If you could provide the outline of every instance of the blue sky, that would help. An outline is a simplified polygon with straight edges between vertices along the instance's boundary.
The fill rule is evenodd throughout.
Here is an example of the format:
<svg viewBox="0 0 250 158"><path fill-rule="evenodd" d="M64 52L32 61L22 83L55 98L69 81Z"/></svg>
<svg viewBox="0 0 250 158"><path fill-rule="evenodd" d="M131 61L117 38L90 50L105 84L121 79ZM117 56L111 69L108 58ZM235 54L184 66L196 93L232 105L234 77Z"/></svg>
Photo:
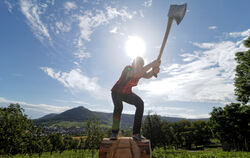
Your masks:
<svg viewBox="0 0 250 158"><path fill-rule="evenodd" d="M125 50L125 42L132 36L137 36L144 40L146 46L146 50L143 56L147 63L153 60L157 57L167 24L167 15L170 4L180 4L187 3L187 13L180 25L173 24L162 58L161 71L157 78L153 78L149 80L141 79L138 86L132 89L145 101L144 115L149 112L167 116L174 116L190 118L208 117L214 106L224 106L228 103L235 101L233 82L235 71L234 53L246 50L242 43L250 34L250 14L249 10L250 2L246 0L222 0L218 1L212 0L207 1L193 0L140 0L136 1L130 0L123 1L109 0L78 0L74 1L64 0L2 0L0 4L0 17L1 21L0 32L0 107L7 106L11 103L20 103L30 118L37 118L49 113L58 113L77 106L83 106L91 110L107 112L113 112L113 106L110 94L110 90L119 77L124 66L129 65L132 59L127 54ZM134 113L135 107L124 103L123 113Z"/></svg>

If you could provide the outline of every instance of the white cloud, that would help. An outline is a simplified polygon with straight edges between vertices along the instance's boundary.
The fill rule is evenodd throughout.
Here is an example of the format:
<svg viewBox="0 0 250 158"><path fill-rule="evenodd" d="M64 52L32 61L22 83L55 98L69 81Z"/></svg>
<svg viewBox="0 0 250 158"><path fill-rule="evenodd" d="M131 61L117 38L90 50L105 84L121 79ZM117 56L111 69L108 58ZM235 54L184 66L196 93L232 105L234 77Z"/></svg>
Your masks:
<svg viewBox="0 0 250 158"><path fill-rule="evenodd" d="M152 0L147 0L149 1L144 2L144 6L147 7L151 7L152 5Z"/></svg>
<svg viewBox="0 0 250 158"><path fill-rule="evenodd" d="M179 69L180 65L178 64L173 64L169 66L164 66L163 64L162 69L161 71L164 72L169 73L170 72L177 71Z"/></svg>
<svg viewBox="0 0 250 158"><path fill-rule="evenodd" d="M144 18L144 15L142 10L139 10L139 12L140 16Z"/></svg>
<svg viewBox="0 0 250 158"><path fill-rule="evenodd" d="M79 59L80 61L80 62L85 58L90 58L91 57L90 53L86 52L85 53L85 48L84 50L82 49L78 51L79 52L74 53L75 57Z"/></svg>
<svg viewBox="0 0 250 158"><path fill-rule="evenodd" d="M69 72L60 72L62 71L55 72L55 70L53 68L45 67L40 68L52 78L57 80L64 85L64 87L70 88L72 90L79 91L88 92L93 96L99 99L101 99L105 98L108 93L108 91L100 86L97 82L98 80L98 78L94 77L95 78L90 78L82 73L82 72L79 68L75 69L73 69Z"/></svg>
<svg viewBox="0 0 250 158"><path fill-rule="evenodd" d="M33 3L33 1L27 0L20 0L20 5L22 13L24 14L28 21L29 26L30 26L34 33L37 38L41 41L45 38L49 39L51 42L51 37L45 24L41 21L40 16L42 13L42 11L37 4Z"/></svg>
<svg viewBox="0 0 250 158"><path fill-rule="evenodd" d="M8 9L9 12L12 13L13 6L8 0L4 0L4 3L7 5Z"/></svg>
<svg viewBox="0 0 250 158"><path fill-rule="evenodd" d="M210 114L204 114L206 113L202 114L196 114L194 113L194 109L183 108L175 107L170 107L164 106L166 107L160 107L158 106L151 109L148 109L148 111L152 114L156 113L158 115L172 117L177 117L189 119L207 118L211 117L208 115Z"/></svg>
<svg viewBox="0 0 250 158"><path fill-rule="evenodd" d="M105 112L111 113L113 109L112 109L113 107L108 106L108 107L103 104L99 105L101 104L92 104L88 102L81 100L65 100L57 99L54 101L60 102L65 104L69 104L75 107L78 106L82 106L92 111ZM112 104L112 102L109 103Z"/></svg>
<svg viewBox="0 0 250 158"><path fill-rule="evenodd" d="M73 2L68 2L70 1L66 2L65 2L64 6L67 11L68 11L72 10L77 9L77 5Z"/></svg>
<svg viewBox="0 0 250 158"><path fill-rule="evenodd" d="M118 8L114 8L110 6L106 6L102 9L95 9L87 10L83 11L75 2L69 1L62 3L67 11L63 18L57 16L57 12L53 12L49 13L45 11L48 9L48 6L53 6L56 1L48 1L42 2L34 0L20 0L19 2L22 13L26 16L27 22L34 34L41 42L46 41L43 39L47 39L54 47L62 44L52 43L52 35L56 37L54 42L61 41L71 41L67 38L73 37L72 43L75 48L75 52L72 53L74 57L75 57L81 61L85 58L89 58L91 56L89 51L87 51L84 41L91 42L91 36L97 27L104 25L109 24L110 20L117 19L124 21L133 17L136 13L136 11L129 13L127 7ZM76 24L80 30L72 31L72 35L67 37L60 33L70 32L75 25ZM79 9L79 13L69 14L67 12L74 9ZM55 20L59 18L61 20ZM51 31L53 34L50 34ZM8 1L6 0L6 4Z"/></svg>
<svg viewBox="0 0 250 158"><path fill-rule="evenodd" d="M90 41L90 36L93 32L93 29L101 25L108 24L110 20L115 19L113 18L121 17L122 19L122 20L126 21L126 19L130 19L134 16L133 15L127 12L125 8L120 9L119 11L115 8L109 6L105 8L106 10L106 12L105 12L101 10L96 10L94 15L94 13L90 11L86 11L83 16L78 16L80 32L79 42L79 46L82 46L82 39L87 40L85 41Z"/></svg>
<svg viewBox="0 0 250 158"><path fill-rule="evenodd" d="M151 110L149 106L148 110L149 109L148 111L152 111L153 113L153 111L160 115L166 115L166 111L170 114L172 114L182 112L189 113L195 111L192 109L180 107L176 107L164 106L156 106L158 107L154 106L150 106L153 108Z"/></svg>
<svg viewBox="0 0 250 158"><path fill-rule="evenodd" d="M78 100L64 100L56 99L55 101L59 102L68 103L78 104L83 105L87 105L89 106L92 105L87 102Z"/></svg>
<svg viewBox="0 0 250 158"><path fill-rule="evenodd" d="M55 4L55 0L51 0L51 5L54 5Z"/></svg>
<svg viewBox="0 0 250 158"><path fill-rule="evenodd" d="M183 56L183 61L188 62L192 61L200 57L197 55L197 52L194 52L194 54L185 53L180 55L182 58Z"/></svg>
<svg viewBox="0 0 250 158"><path fill-rule="evenodd" d="M189 119L197 119L206 118L210 118L210 115L208 114L194 114L182 112L178 113L174 114L176 115L171 115L171 117L177 117Z"/></svg>
<svg viewBox="0 0 250 158"><path fill-rule="evenodd" d="M212 49L215 45L215 43L200 43L195 42L191 43L195 46L196 46L203 49Z"/></svg>
<svg viewBox="0 0 250 158"><path fill-rule="evenodd" d="M119 28L115 27L108 32L115 34L117 33L117 29Z"/></svg>
<svg viewBox="0 0 250 158"><path fill-rule="evenodd" d="M142 95L142 97L144 101L144 115L145 115L149 112L152 114L156 113L157 115L173 117L190 118L207 118L210 116L204 110L200 109L199 110L200 106L207 106L207 108L212 108L213 103L210 104L212 105L208 105L207 103L197 103L193 102L191 103L183 102L179 102L177 105L175 101L171 101L169 102L167 98L163 97L161 97L159 98L154 95L154 96L147 95L145 96ZM198 111L196 110L199 109Z"/></svg>
<svg viewBox="0 0 250 158"><path fill-rule="evenodd" d="M59 106L44 104L33 104L21 101L11 100L6 99L2 97L0 97L0 103L10 104L11 103L15 103L13 104L17 103L21 105L26 109L30 109L30 110L39 112L48 113L59 113L69 109L71 108L68 106Z"/></svg>
<svg viewBox="0 0 250 158"><path fill-rule="evenodd" d="M133 14L128 13L126 8L123 8L119 10L117 8L113 8L109 6L108 5L105 9L105 11L101 10L90 11L88 10L84 12L84 15L80 15L76 16L79 22L78 27L79 25L80 30L80 34L78 38L76 43L78 47L79 50L75 55L81 59L85 57L89 57L90 56L89 53L86 53L86 48L85 48L83 40L87 41L91 41L90 35L93 33L95 28L109 23L109 21L115 18L121 17L122 20L125 21L128 19L131 19L133 16Z"/></svg>
<svg viewBox="0 0 250 158"><path fill-rule="evenodd" d="M80 66L81 65L77 62L75 61L73 62L76 66Z"/></svg>
<svg viewBox="0 0 250 158"><path fill-rule="evenodd" d="M234 70L236 65L235 59L235 53L241 51L245 51L246 49L242 43L229 41L223 41L216 43L212 42L202 43L192 43L196 46L206 50L200 51L196 51L192 54L187 53L182 55L183 61L186 61L188 63L180 64L173 64L167 68L165 67L162 75L167 73L168 77L143 83L139 85L138 89L145 91L147 95L151 96L155 96L164 97L168 100L177 101L184 101L207 102L212 102L227 103L234 100L234 90L233 81L235 74ZM245 30L240 34L242 35Z"/></svg>
<svg viewBox="0 0 250 158"><path fill-rule="evenodd" d="M128 19L132 19L133 15L133 14L137 14L135 12L132 14L129 13L125 7L121 9L117 10L117 8L113 8L109 6L107 7L106 8L107 16L109 20L113 19L117 17L121 17L122 19L122 20L126 21Z"/></svg>
<svg viewBox="0 0 250 158"><path fill-rule="evenodd" d="M217 26L209 26L208 28L209 30L213 30L217 29Z"/></svg>
<svg viewBox="0 0 250 158"><path fill-rule="evenodd" d="M90 41L90 35L92 34L93 30L93 28L97 27L108 22L108 21L103 11L98 10L96 14L96 15L93 16L92 12L88 11L87 10L83 16L78 16L80 32L80 36L79 40L81 41L83 39L87 41ZM82 44L79 45L82 46Z"/></svg>
<svg viewBox="0 0 250 158"><path fill-rule="evenodd" d="M71 26L68 24L64 24L61 22L56 22L56 29L57 27L56 32L58 34L61 32L59 31L64 32L69 32L71 30Z"/></svg>
<svg viewBox="0 0 250 158"><path fill-rule="evenodd" d="M241 32L231 32L230 31L229 36L236 38L234 37L245 37L250 36L250 27L248 30Z"/></svg>

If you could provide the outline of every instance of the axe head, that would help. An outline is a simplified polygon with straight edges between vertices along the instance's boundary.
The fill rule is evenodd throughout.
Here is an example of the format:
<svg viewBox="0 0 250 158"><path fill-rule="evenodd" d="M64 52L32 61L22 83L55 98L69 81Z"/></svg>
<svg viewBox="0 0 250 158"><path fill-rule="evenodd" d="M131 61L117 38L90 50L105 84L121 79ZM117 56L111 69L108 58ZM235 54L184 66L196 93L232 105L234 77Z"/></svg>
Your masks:
<svg viewBox="0 0 250 158"><path fill-rule="evenodd" d="M169 10L168 17L171 18L175 19L175 20L177 23L177 25L181 22L186 12L187 3L186 5L186 3L182 5L171 5Z"/></svg>

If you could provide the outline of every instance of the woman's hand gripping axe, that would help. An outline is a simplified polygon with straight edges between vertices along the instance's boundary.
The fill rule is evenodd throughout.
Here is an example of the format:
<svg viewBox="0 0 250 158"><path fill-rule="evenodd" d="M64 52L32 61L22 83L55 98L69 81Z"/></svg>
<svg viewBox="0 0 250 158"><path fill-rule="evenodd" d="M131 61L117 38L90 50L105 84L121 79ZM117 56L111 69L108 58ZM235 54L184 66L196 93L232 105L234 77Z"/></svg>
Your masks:
<svg viewBox="0 0 250 158"><path fill-rule="evenodd" d="M182 4L184 5L171 5L168 13L168 23L166 32L163 40L159 54L157 59L160 60L168 37L171 27L173 21L174 19L177 23L178 26L179 24L182 20L186 12L186 10L187 4ZM157 74L154 74L155 77L157 77Z"/></svg>

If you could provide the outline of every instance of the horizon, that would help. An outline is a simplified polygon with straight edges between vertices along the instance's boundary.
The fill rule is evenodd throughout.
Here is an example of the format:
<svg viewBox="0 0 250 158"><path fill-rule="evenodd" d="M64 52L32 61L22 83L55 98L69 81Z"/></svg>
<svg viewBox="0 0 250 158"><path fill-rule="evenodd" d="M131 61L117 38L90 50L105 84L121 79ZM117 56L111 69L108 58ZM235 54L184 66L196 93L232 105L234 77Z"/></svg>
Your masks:
<svg viewBox="0 0 250 158"><path fill-rule="evenodd" d="M0 107L7 107L11 103L19 103L29 117L35 119L51 113L60 113L78 106L82 106L92 111L112 113L114 107L111 98L110 91L112 87L119 78L124 67L130 64L134 55L128 53L134 46L126 46L130 38L141 42L140 46L141 52L146 64L157 58L165 32L168 20L167 15L170 5L187 3L187 12L181 24L173 23L161 60L161 68L158 78L140 80L138 86L132 90L144 100L144 116L149 112L166 117L197 118L209 118L209 114L214 107L222 107L231 102L236 102L234 94L234 82L236 61L234 60L236 52L246 51L243 42L250 34L250 21L244 17L250 17L249 9L250 1L239 1L227 0L219 1L164 0L112 1L88 0L63 1L49 0L45 1L39 0L5 0L0 2L0 15L2 22L0 29L0 48L1 52L0 59ZM122 114L135 114L135 107L124 103Z"/></svg>
<svg viewBox="0 0 250 158"><path fill-rule="evenodd" d="M58 114L57 115L65 112L64 110L63 112L57 113L49 113L42 116L38 118L35 119L39 119L44 117L48 115L54 114ZM164 117L178 118L183 119L191 119L192 121L192 118L187 118L177 117L165 116L159 115L157 116ZM87 108L83 106L77 106L79 107L74 107L71 109L66 110L66 111L79 108L82 107L88 110L90 109ZM210 119L208 118L193 118L196 119ZM96 111L90 110L92 112L102 112L100 111ZM104 112L102 113L107 113L112 114L112 112ZM124 114L129 115L134 115L132 114L128 114L124 113ZM145 114L142 116L146 116L149 114Z"/></svg>

